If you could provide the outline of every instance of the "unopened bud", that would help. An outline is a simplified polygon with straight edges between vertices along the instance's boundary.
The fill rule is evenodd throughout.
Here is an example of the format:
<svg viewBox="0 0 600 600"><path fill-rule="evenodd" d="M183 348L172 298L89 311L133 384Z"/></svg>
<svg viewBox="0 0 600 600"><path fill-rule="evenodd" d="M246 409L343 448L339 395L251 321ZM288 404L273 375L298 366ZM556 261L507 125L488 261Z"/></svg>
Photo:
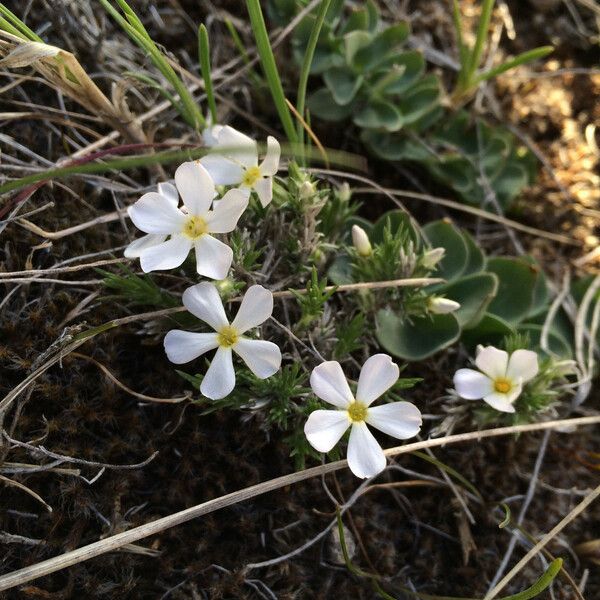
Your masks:
<svg viewBox="0 0 600 600"><path fill-rule="evenodd" d="M215 281L214 283L219 292L222 297L227 298L235 291L235 285L233 280L229 278L224 278L226 279Z"/></svg>
<svg viewBox="0 0 600 600"><path fill-rule="evenodd" d="M441 261L445 254L445 250L443 247L439 247L426 251L422 258L422 266L428 269L433 269Z"/></svg>
<svg viewBox="0 0 600 600"><path fill-rule="evenodd" d="M430 312L436 314L446 314L454 312L459 309L461 305L457 302L446 298L433 296L429 299L428 303L428 307Z"/></svg>
<svg viewBox="0 0 600 600"><path fill-rule="evenodd" d="M305 200L309 198L315 194L315 188L314 184L309 181L305 181L300 185L299 192L300 198Z"/></svg>
<svg viewBox="0 0 600 600"><path fill-rule="evenodd" d="M364 229L357 225L353 225L352 230L352 238L353 244L359 255L365 257L369 256L372 252L372 247L367 234Z"/></svg>
<svg viewBox="0 0 600 600"><path fill-rule="evenodd" d="M347 202L350 200L351 196L351 190L349 185L347 182L343 182L341 186L339 187L338 192L339 197L342 202Z"/></svg>

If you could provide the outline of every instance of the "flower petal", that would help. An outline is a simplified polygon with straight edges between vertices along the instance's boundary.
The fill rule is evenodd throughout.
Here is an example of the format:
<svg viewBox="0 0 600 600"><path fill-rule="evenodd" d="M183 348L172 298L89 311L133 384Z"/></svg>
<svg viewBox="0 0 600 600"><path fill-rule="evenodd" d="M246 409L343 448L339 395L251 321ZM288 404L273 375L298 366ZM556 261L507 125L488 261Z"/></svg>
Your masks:
<svg viewBox="0 0 600 600"><path fill-rule="evenodd" d="M168 182L158 183L157 190L158 188L158 193L170 201L177 208L179 204L179 196L176 186Z"/></svg>
<svg viewBox="0 0 600 600"><path fill-rule="evenodd" d="M260 178L255 184L253 188L256 192L260 201L262 206L265 207L272 201L273 193L273 185L272 178L268 177Z"/></svg>
<svg viewBox="0 0 600 600"><path fill-rule="evenodd" d="M216 193L214 183L209 173L203 165L198 161L188 161L180 165L175 172L175 180L177 188L190 215L204 216L208 211Z"/></svg>
<svg viewBox="0 0 600 600"><path fill-rule="evenodd" d="M412 403L401 401L368 408L366 422L370 425L383 432L399 439L407 439L415 436L420 430L422 423L422 418L420 410Z"/></svg>
<svg viewBox="0 0 600 600"><path fill-rule="evenodd" d="M233 390L235 386L235 374L232 357L232 353L231 348L219 347L201 383L200 390L203 395L211 399L216 400L223 398L230 394Z"/></svg>
<svg viewBox="0 0 600 600"><path fill-rule="evenodd" d="M167 236L163 234L147 234L133 241L124 249L124 256L127 258L138 258L145 249L154 246L163 242L166 240Z"/></svg>
<svg viewBox="0 0 600 600"><path fill-rule="evenodd" d="M273 297L272 292L260 285L253 285L246 291L236 316L231 325L241 334L263 323L271 316L273 309Z"/></svg>
<svg viewBox="0 0 600 600"><path fill-rule="evenodd" d="M279 142L272 136L268 136L267 141L267 149L266 154L260 166L260 171L262 175L272 177L277 173L279 166L281 150Z"/></svg>
<svg viewBox="0 0 600 600"><path fill-rule="evenodd" d="M455 389L459 396L465 399L480 399L494 391L494 385L492 380L487 376L475 370L466 368L457 370L454 376L454 383Z"/></svg>
<svg viewBox="0 0 600 600"><path fill-rule="evenodd" d="M352 426L349 440L347 457L349 466L352 472L359 478L367 478L372 477L384 470L386 463L386 458L379 444L372 434L369 430L365 422L354 422Z"/></svg>
<svg viewBox="0 0 600 600"><path fill-rule="evenodd" d="M519 349L512 353L509 360L507 370L507 378L514 380L520 380L524 383L529 381L537 375L539 369L537 353L529 350Z"/></svg>
<svg viewBox="0 0 600 600"><path fill-rule="evenodd" d="M227 233L232 231L236 226L238 221L248 204L249 198L248 194L238 189L231 189L218 202L213 204L213 210L209 212L206 217L206 221L210 232L215 233Z"/></svg>
<svg viewBox="0 0 600 600"><path fill-rule="evenodd" d="M394 363L389 355L383 354L377 354L370 357L364 364L360 373L356 394L356 399L368 406L390 388L399 379L399 367Z"/></svg>
<svg viewBox="0 0 600 600"><path fill-rule="evenodd" d="M162 234L180 233L186 220L186 216L170 201L163 196L155 192L150 192L145 194L132 205L128 209L128 213L131 219L137 228L147 233Z"/></svg>
<svg viewBox="0 0 600 600"><path fill-rule="evenodd" d="M191 361L205 353L218 347L217 333L198 333L179 330L171 330L166 335L164 339L164 346L167 356L172 363L179 364L183 364Z"/></svg>
<svg viewBox="0 0 600 600"><path fill-rule="evenodd" d="M215 285L208 282L203 282L189 288L184 291L182 299L184 305L188 311L201 320L205 322L216 331L218 331L229 324L225 312L221 298Z"/></svg>
<svg viewBox="0 0 600 600"><path fill-rule="evenodd" d="M509 398L508 394L503 394L495 392L484 397L483 400L489 405L493 408L499 411L509 413L514 413L515 409Z"/></svg>
<svg viewBox="0 0 600 600"><path fill-rule="evenodd" d="M242 133L229 126L225 126L219 133L217 150L222 150L223 154L230 158L235 162L242 165L247 168L258 165L258 154L256 141Z"/></svg>
<svg viewBox="0 0 600 600"><path fill-rule="evenodd" d="M230 247L219 240L205 233L195 241L196 261L196 269L199 274L213 279L220 280L226 278L232 263L233 257L233 252Z"/></svg>
<svg viewBox="0 0 600 600"><path fill-rule="evenodd" d="M140 263L141 267L144 272L149 272L157 270L163 270L175 268L181 265L187 257L192 246L191 240L182 234L172 236L169 240L147 248L140 254Z"/></svg>
<svg viewBox="0 0 600 600"><path fill-rule="evenodd" d="M265 379L276 373L280 369L282 358L281 351L277 345L271 342L262 340L256 340L245 338L241 338L232 348L242 359L253 373L260 379Z"/></svg>
<svg viewBox="0 0 600 600"><path fill-rule="evenodd" d="M216 124L203 129L202 136L203 142L206 147L211 147L215 146L218 142L218 137L220 132L223 128L223 125Z"/></svg>
<svg viewBox="0 0 600 600"><path fill-rule="evenodd" d="M200 159L201 163L209 173L216 185L229 185L241 183L243 177L244 171L242 166L219 154L213 153L206 155Z"/></svg>
<svg viewBox="0 0 600 600"><path fill-rule="evenodd" d="M350 421L347 415L346 411L336 410L316 410L309 415L304 427L304 432L309 443L319 452L328 452L335 446L349 426Z"/></svg>
<svg viewBox="0 0 600 600"><path fill-rule="evenodd" d="M346 378L338 361L326 361L314 368L310 377L310 384L314 393L322 400L340 408L347 408L354 400Z"/></svg>
<svg viewBox="0 0 600 600"><path fill-rule="evenodd" d="M478 351L475 362L478 368L485 374L492 379L496 379L501 377L505 377L508 363L508 355L506 351L498 349L492 346L488 346L477 350Z"/></svg>

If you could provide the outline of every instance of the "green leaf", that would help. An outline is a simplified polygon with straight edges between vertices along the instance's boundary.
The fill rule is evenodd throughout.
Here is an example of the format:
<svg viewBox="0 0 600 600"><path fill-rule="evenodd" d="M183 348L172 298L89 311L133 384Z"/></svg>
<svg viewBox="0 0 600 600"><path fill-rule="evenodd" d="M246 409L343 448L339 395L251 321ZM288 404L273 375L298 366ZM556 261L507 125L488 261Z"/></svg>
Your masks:
<svg viewBox="0 0 600 600"><path fill-rule="evenodd" d="M353 65L355 55L362 49L369 45L373 37L368 32L362 31L354 31L347 34L343 37L346 63L349 65Z"/></svg>
<svg viewBox="0 0 600 600"><path fill-rule="evenodd" d="M469 257L464 271L462 276L481 272L484 268L486 259L482 251L473 238L467 231L463 230L462 235L467 247Z"/></svg>
<svg viewBox="0 0 600 600"><path fill-rule="evenodd" d="M539 269L519 258L497 257L489 260L487 266L487 270L496 274L499 279L499 288L496 296L490 305L488 311L513 324L518 323L524 319L529 312L532 306L534 291L539 273Z"/></svg>
<svg viewBox="0 0 600 600"><path fill-rule="evenodd" d="M406 160L421 161L425 161L430 158L431 154L424 145L418 144L413 140L405 136L396 134L389 134L384 132L368 130L361 131L361 138L366 145L378 156L386 160L395 161Z"/></svg>
<svg viewBox="0 0 600 600"><path fill-rule="evenodd" d="M346 285L354 282L352 275L352 262L350 258L347 254L339 254L334 260L327 272L327 278L335 285Z"/></svg>
<svg viewBox="0 0 600 600"><path fill-rule="evenodd" d="M462 328L473 327L481 321L487 307L493 298L498 287L498 279L494 274L488 273L480 273L461 278L449 284L442 287L436 292L450 299L460 303L461 307L457 311L453 313Z"/></svg>
<svg viewBox="0 0 600 600"><path fill-rule="evenodd" d="M384 129L391 132L399 130L403 124L403 117L399 110L392 104L388 102L379 100L374 100L358 112L353 119L354 123L360 127L374 129Z"/></svg>
<svg viewBox="0 0 600 600"><path fill-rule="evenodd" d="M312 94L308 99L307 103L309 109L313 115L324 120L337 122L343 120L351 115L353 108L351 104L345 106L341 106L337 104L333 96L328 88L322 88Z"/></svg>
<svg viewBox="0 0 600 600"><path fill-rule="evenodd" d="M548 347L550 352L561 358L566 359L573 358L573 349L566 339L554 329L550 328L548 332ZM520 324L517 330L520 333L527 334L530 341L530 348L539 352L543 351L540 344L543 326L535 324Z"/></svg>
<svg viewBox="0 0 600 600"><path fill-rule="evenodd" d="M374 84L383 94L390 95L403 94L422 74L425 67L425 62L422 53L418 51L404 52L394 58L394 62L391 69L387 69L379 75L379 81L376 80ZM381 86L380 83L385 78L385 85Z"/></svg>
<svg viewBox="0 0 600 600"><path fill-rule="evenodd" d="M447 347L458 340L460 336L460 327L458 321L452 314L436 315L413 319L411 323L403 320L390 309L378 310L376 322L376 337L383 348L395 356L410 361L415 361L424 359Z"/></svg>
<svg viewBox="0 0 600 600"><path fill-rule="evenodd" d="M341 36L354 31L360 30L364 31L369 29L369 13L367 7L359 9L353 9L340 31Z"/></svg>
<svg viewBox="0 0 600 600"><path fill-rule="evenodd" d="M435 274L449 281L457 278L465 272L469 257L469 251L465 239L457 228L449 222L440 220L429 223L422 229L425 236L429 241L433 248L439 247L443 247L446 251L444 258L438 264L438 269Z"/></svg>
<svg viewBox="0 0 600 600"><path fill-rule="evenodd" d="M323 78L336 103L343 106L347 105L354 99L364 80L363 75L356 75L349 67L335 67L330 69L324 74Z"/></svg>
<svg viewBox="0 0 600 600"><path fill-rule="evenodd" d="M375 68L390 55L394 53L396 48L406 40L410 32L409 24L403 22L389 27L377 35L368 46L362 47L355 52L352 59L353 66L364 71L370 70Z"/></svg>
<svg viewBox="0 0 600 600"><path fill-rule="evenodd" d="M471 329L463 330L462 341L467 347L474 348L479 344L489 344L498 345L506 335L513 335L516 331L510 324L499 317L490 313L486 313L478 324Z"/></svg>
<svg viewBox="0 0 600 600"><path fill-rule="evenodd" d="M440 91L439 80L433 75L424 78L401 97L399 101L399 108L405 116L405 120L409 124L417 121L422 117L429 112L439 103Z"/></svg>

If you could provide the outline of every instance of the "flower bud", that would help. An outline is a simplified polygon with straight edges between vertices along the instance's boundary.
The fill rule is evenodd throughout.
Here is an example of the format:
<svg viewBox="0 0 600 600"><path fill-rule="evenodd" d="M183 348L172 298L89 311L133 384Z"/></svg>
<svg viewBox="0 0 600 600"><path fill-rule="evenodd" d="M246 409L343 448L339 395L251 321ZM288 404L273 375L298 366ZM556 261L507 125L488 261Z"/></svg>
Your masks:
<svg viewBox="0 0 600 600"><path fill-rule="evenodd" d="M350 200L351 196L351 192L349 184L347 182L343 182L341 186L338 189L338 193L339 197L342 202L347 202Z"/></svg>
<svg viewBox="0 0 600 600"><path fill-rule="evenodd" d="M422 258L422 266L427 269L433 269L441 261L445 254L445 250L443 247L439 247L426 251Z"/></svg>
<svg viewBox="0 0 600 600"><path fill-rule="evenodd" d="M353 225L352 230L352 238L353 244L359 255L365 257L369 256L372 252L372 247L367 234L364 229L357 225Z"/></svg>
<svg viewBox="0 0 600 600"><path fill-rule="evenodd" d="M428 303L428 307L430 312L436 314L446 314L451 313L459 309L461 305L457 302L446 298L433 296L429 299Z"/></svg>
<svg viewBox="0 0 600 600"><path fill-rule="evenodd" d="M299 191L299 197L305 200L309 198L315 194L315 188L314 184L309 181L305 180L300 186Z"/></svg>

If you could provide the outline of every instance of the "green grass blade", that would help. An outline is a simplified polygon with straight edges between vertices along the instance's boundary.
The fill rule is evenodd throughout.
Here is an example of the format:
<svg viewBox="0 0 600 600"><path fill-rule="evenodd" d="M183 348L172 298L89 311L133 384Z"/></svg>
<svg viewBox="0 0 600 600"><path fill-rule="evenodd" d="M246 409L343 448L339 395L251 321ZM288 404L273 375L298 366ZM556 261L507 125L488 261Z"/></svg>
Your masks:
<svg viewBox="0 0 600 600"><path fill-rule="evenodd" d="M128 5L122 0L117 0L124 13L129 18L125 19L108 0L100 0L101 4L105 9L140 48L147 52L156 67L173 87L179 96L182 108L180 112L187 123L195 129L199 129L205 126L205 120L200 109L185 85L146 31L139 19Z"/></svg>
<svg viewBox="0 0 600 600"><path fill-rule="evenodd" d="M318 13L307 44L301 69L298 86L296 106L298 114L305 119L305 106L307 85L314 54L325 17L332 0L322 0ZM298 124L298 142L302 147L304 136L304 130L303 125L300 121ZM302 162L304 158L304 153L300 151Z"/></svg>
<svg viewBox="0 0 600 600"><path fill-rule="evenodd" d="M481 60L485 42L488 36L488 31L495 0L483 0L481 15L478 26L476 39L470 59L469 66L465 83L470 87L470 83L474 74L476 71Z"/></svg>
<svg viewBox="0 0 600 600"><path fill-rule="evenodd" d="M469 50L464 42L462 22L462 18L459 5L457 0L453 0L453 19L459 55L460 64L459 79L459 86L464 83L464 79L468 71L470 58Z"/></svg>
<svg viewBox="0 0 600 600"><path fill-rule="evenodd" d="M291 114L286 102L285 96L268 35L259 0L246 0L246 3L262 66L281 122L289 142L293 145L297 144L298 140Z"/></svg>
<svg viewBox="0 0 600 600"><path fill-rule="evenodd" d="M204 24L200 24L198 31L198 43L199 61L201 72L205 86L205 91L213 124L217 124L217 112L213 88L212 82L210 60L210 49L207 29Z"/></svg>
<svg viewBox="0 0 600 600"><path fill-rule="evenodd" d="M230 19L226 18L224 22L229 32L233 42L241 57L245 65L249 65L250 61L250 58L235 27ZM264 80L258 75L254 69L250 68L248 70L248 75L255 85L261 86L265 84Z"/></svg>
<svg viewBox="0 0 600 600"><path fill-rule="evenodd" d="M482 81L486 81L519 66L549 55L555 49L551 46L543 46L522 53L514 58L503 63L477 76L473 84L476 85Z"/></svg>
<svg viewBox="0 0 600 600"><path fill-rule="evenodd" d="M32 41L43 43L43 40L9 9L2 3L0 3L0 13L11 26L19 32L14 34L13 31L6 30L15 35L23 36Z"/></svg>
<svg viewBox="0 0 600 600"><path fill-rule="evenodd" d="M563 560L557 557L549 566L543 575L529 588L517 594L501 598L500 600L530 600L538 596L549 587L562 568Z"/></svg>

